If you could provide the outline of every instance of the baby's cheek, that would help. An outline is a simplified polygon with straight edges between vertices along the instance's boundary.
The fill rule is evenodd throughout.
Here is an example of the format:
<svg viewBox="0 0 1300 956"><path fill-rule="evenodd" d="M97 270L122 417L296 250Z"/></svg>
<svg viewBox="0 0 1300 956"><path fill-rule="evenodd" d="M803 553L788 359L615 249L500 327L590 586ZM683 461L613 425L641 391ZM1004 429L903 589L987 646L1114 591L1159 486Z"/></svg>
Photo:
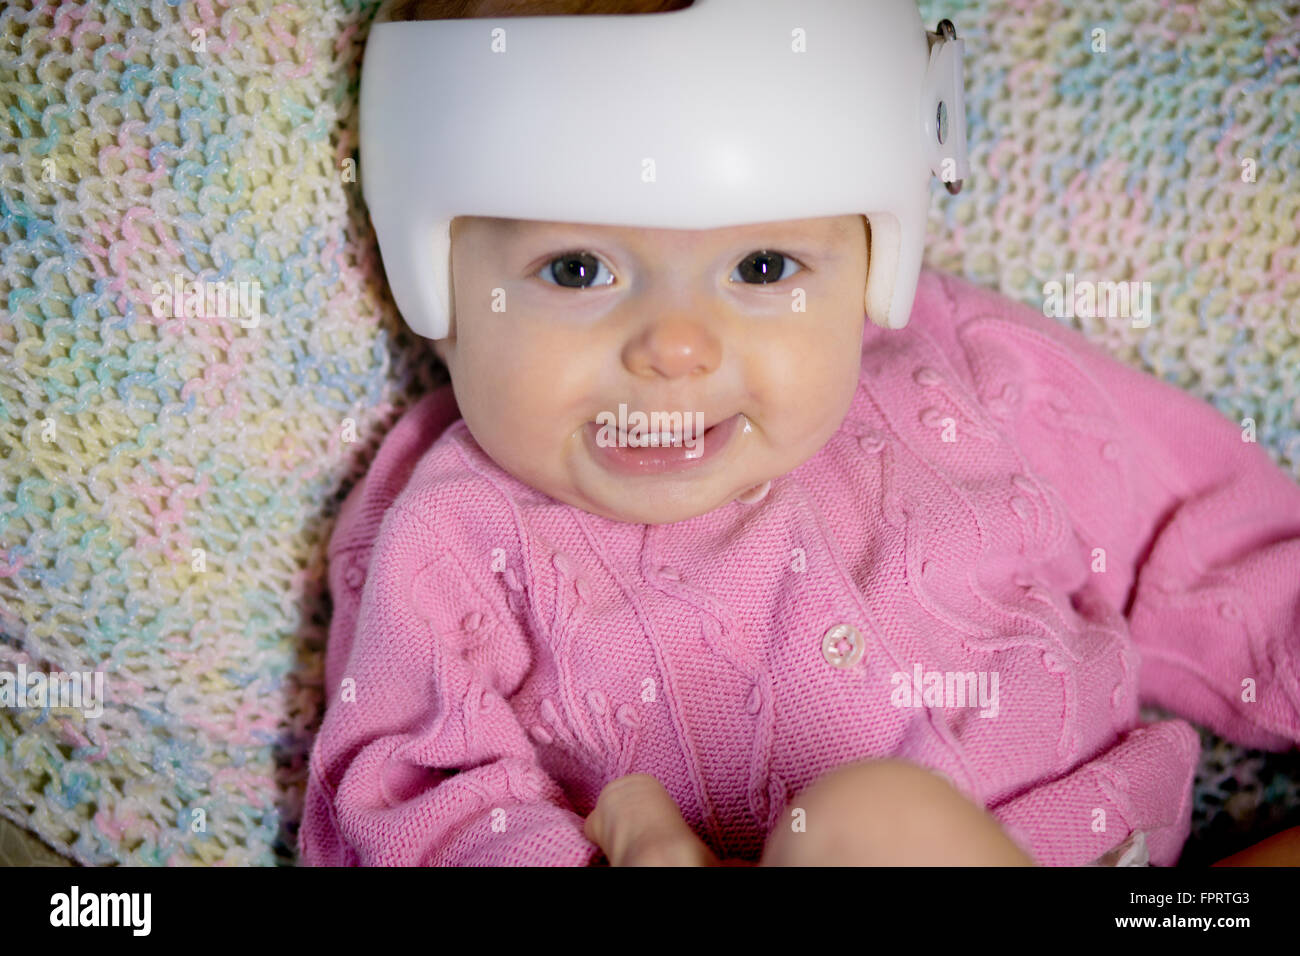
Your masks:
<svg viewBox="0 0 1300 956"><path fill-rule="evenodd" d="M800 429L806 433L815 430L825 438L837 428L850 407L859 382L860 370L860 350L856 344L841 342L832 339L826 342L810 342L794 353L788 365L787 382L792 383L786 395L790 413L801 416Z"/></svg>

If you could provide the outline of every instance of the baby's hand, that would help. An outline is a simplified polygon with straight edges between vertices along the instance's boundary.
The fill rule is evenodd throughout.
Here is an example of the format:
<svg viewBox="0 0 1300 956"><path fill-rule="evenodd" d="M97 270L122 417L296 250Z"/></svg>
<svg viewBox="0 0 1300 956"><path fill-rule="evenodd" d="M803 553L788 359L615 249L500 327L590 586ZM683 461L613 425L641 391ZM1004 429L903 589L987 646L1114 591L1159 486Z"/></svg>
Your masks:
<svg viewBox="0 0 1300 956"><path fill-rule="evenodd" d="M586 820L583 830L587 838L601 847L611 866L719 866L717 858L686 824L675 802L654 776L638 772L615 779L602 788L596 806Z"/></svg>

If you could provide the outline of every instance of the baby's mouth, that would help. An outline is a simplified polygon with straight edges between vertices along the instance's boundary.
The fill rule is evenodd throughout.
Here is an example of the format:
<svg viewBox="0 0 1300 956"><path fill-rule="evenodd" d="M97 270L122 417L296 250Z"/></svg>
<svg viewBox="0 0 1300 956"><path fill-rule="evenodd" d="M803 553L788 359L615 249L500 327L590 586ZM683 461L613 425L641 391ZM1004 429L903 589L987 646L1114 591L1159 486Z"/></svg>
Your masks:
<svg viewBox="0 0 1300 956"><path fill-rule="evenodd" d="M641 448L658 447L686 447L688 443L693 446L703 439L714 426L707 426L697 433L685 428L673 431L661 431L657 433L629 432L621 429L617 431L617 445L621 447L637 447ZM687 447L688 458L693 449Z"/></svg>
<svg viewBox="0 0 1300 956"><path fill-rule="evenodd" d="M739 412L699 431L694 428L697 422L692 421L689 428L647 433L619 428L606 428L596 421L588 422L584 430L587 446L594 459L605 469L621 475L650 475L687 469L714 458L728 446L743 416Z"/></svg>

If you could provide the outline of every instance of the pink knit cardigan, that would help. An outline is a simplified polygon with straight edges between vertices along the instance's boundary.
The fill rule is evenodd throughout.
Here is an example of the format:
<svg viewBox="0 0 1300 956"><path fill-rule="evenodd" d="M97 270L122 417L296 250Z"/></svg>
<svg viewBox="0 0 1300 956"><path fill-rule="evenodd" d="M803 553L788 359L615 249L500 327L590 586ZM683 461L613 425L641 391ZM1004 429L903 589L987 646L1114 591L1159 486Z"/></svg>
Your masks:
<svg viewBox="0 0 1300 956"><path fill-rule="evenodd" d="M859 390L846 420L816 456L773 482L768 495L668 526L619 523L565 505L511 477L476 446L447 387L418 402L387 436L369 473L347 499L328 550L334 610L326 662L327 711L313 750L299 845L304 863L320 865L586 865L602 858L581 828L604 784L630 772L652 773L674 797L690 827L722 858L755 860L795 794L833 767L869 757L900 756L948 776L1044 865L1086 864L1140 831L1155 865L1173 865L1187 837L1199 735L1182 719L1139 725L1139 701L1155 703L1243 745L1279 751L1300 742L1300 487L1213 407L1110 357L1070 328L991 292L927 271L905 330L865 327Z"/></svg>

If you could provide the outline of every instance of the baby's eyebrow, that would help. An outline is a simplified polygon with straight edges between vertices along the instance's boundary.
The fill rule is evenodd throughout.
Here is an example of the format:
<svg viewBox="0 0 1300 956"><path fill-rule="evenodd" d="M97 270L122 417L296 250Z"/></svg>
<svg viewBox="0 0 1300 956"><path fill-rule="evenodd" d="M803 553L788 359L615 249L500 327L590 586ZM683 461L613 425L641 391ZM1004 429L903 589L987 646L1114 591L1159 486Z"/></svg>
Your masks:
<svg viewBox="0 0 1300 956"><path fill-rule="evenodd" d="M823 242L827 241L836 242L848 239L853 236L858 225L852 218L833 217L827 225L813 224L806 221L799 221L788 224L791 231L809 240ZM786 223L763 224L769 228L773 226L780 230ZM758 226L754 227L761 232L765 226Z"/></svg>
<svg viewBox="0 0 1300 956"><path fill-rule="evenodd" d="M812 228L805 221L749 224L746 228L748 234L757 242L772 233L773 229L780 230L791 229L792 233L801 235L806 239L823 242L836 242L844 240L854 233L856 224L852 219L834 218L828 230ZM516 240L529 233L557 230L567 231L572 228L583 229L582 224L549 222L500 217L485 217L485 221L494 238L506 243Z"/></svg>
<svg viewBox="0 0 1300 956"><path fill-rule="evenodd" d="M859 218L850 219L841 217L833 220L832 232L835 237L840 238L846 238L855 233L862 228Z"/></svg>
<svg viewBox="0 0 1300 956"><path fill-rule="evenodd" d="M492 217L487 220L491 229L499 237L508 238L512 238L518 234L523 223L521 220L496 217Z"/></svg>

